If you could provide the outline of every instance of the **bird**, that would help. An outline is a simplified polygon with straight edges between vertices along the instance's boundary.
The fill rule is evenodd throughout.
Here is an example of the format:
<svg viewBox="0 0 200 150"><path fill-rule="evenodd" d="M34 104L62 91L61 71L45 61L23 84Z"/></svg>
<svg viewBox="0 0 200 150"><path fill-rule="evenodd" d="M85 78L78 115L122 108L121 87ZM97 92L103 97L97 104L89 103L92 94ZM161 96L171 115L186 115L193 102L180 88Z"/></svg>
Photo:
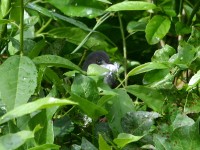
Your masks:
<svg viewBox="0 0 200 150"><path fill-rule="evenodd" d="M105 74L104 75L104 83L108 84L111 88L113 88L117 86L116 77L116 72L117 72L119 67L118 64L114 63L113 65L110 61L110 59L108 55L105 51L101 50L96 50L98 51L91 52L86 58L83 64L82 68L84 71L88 71L87 70L90 64L95 64L100 65L100 66L109 70L110 71Z"/></svg>

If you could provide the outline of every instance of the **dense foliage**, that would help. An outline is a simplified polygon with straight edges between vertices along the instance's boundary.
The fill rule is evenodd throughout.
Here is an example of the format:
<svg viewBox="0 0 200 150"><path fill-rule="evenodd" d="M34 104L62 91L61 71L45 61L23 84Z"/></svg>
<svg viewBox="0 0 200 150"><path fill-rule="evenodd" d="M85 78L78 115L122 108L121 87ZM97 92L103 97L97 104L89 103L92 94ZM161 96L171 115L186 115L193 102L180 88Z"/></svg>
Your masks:
<svg viewBox="0 0 200 150"><path fill-rule="evenodd" d="M99 150L126 149L189 150L200 149L199 119L200 106L200 1L196 0L155 0L151 1L93 0L0 0L0 7L0 118L0 150L16 149L43 150L48 149ZM103 82L102 70L97 67L85 73L81 68L86 55L95 50L103 50L108 53L112 61L120 64L118 75L119 85L113 90Z"/></svg>

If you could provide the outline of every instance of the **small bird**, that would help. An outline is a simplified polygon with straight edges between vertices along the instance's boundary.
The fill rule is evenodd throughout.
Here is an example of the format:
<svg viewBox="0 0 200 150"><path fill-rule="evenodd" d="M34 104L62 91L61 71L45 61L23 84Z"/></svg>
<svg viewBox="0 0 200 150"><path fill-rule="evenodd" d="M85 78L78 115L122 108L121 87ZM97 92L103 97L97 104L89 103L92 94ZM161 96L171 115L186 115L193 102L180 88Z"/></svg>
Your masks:
<svg viewBox="0 0 200 150"><path fill-rule="evenodd" d="M105 75L104 73L104 82L106 83L112 88L116 87L117 84L116 79L116 72L118 71L119 65L116 63L112 64L110 61L110 59L108 55L105 51L97 51L90 53L86 58L85 63L84 61L82 69L86 72L90 64L95 64L100 65L100 66L109 70L110 71L106 73Z"/></svg>

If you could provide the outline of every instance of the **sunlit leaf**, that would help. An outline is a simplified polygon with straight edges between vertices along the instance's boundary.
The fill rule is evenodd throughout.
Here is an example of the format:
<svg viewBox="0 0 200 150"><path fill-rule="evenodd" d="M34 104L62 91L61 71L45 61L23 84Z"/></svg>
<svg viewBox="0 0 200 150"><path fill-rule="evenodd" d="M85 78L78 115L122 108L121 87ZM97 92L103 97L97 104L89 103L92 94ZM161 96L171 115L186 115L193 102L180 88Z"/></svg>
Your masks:
<svg viewBox="0 0 200 150"><path fill-rule="evenodd" d="M109 1L107 0L96 0L98 1L109 4L113 4Z"/></svg>
<svg viewBox="0 0 200 150"><path fill-rule="evenodd" d="M132 10L147 10L156 8L156 6L152 3L137 1L123 1L125 2L121 2L113 5L106 9L106 11L117 11Z"/></svg>
<svg viewBox="0 0 200 150"><path fill-rule="evenodd" d="M95 64L91 64L90 66L89 64L87 71L87 75L91 76L95 76L102 75L105 73L109 72L109 69L107 69L103 67L102 67L99 65Z"/></svg>
<svg viewBox="0 0 200 150"><path fill-rule="evenodd" d="M0 6L1 10L0 8L0 13L2 16L2 18L6 16L5 15L9 12L7 12L9 8L10 2L6 0L1 0ZM1 15L0 17L1 19Z"/></svg>
<svg viewBox="0 0 200 150"><path fill-rule="evenodd" d="M36 87L37 77L37 72L36 68L34 64L28 57L24 56L13 56L9 58L0 66L0 91L3 102L6 104L7 110L10 110L16 107L26 103L34 92Z"/></svg>
<svg viewBox="0 0 200 150"><path fill-rule="evenodd" d="M108 145L101 134L99 134L99 141L98 139L99 143L99 150L112 150L111 146Z"/></svg>
<svg viewBox="0 0 200 150"><path fill-rule="evenodd" d="M105 12L101 9L100 5L98 5L97 1L95 1L85 0L84 2L80 0L73 1L75 2L69 0L61 1L49 0L45 0L57 8L62 12L67 15L73 17L86 17L93 18L103 14Z"/></svg>
<svg viewBox="0 0 200 150"><path fill-rule="evenodd" d="M166 44L163 48L156 50L152 58L152 62L160 62L160 63L164 62L168 62L170 57L177 52L176 51L173 47L172 47Z"/></svg>
<svg viewBox="0 0 200 150"><path fill-rule="evenodd" d="M145 34L146 32L146 38L149 44L153 44L151 45L158 43L168 32L170 28L171 23L169 19L165 17L157 15L153 17L149 22L146 27Z"/></svg>
<svg viewBox="0 0 200 150"><path fill-rule="evenodd" d="M46 97L48 98L44 98L34 101L35 102L30 102L19 106L8 112L4 115L1 117L0 118L0 124L1 124L10 120L24 115L29 114L37 110L38 110L54 106L65 105L74 105L78 103L76 103L66 99L62 99L62 100L50 97Z"/></svg>
<svg viewBox="0 0 200 150"><path fill-rule="evenodd" d="M131 134L124 133L120 133L117 137L117 138L114 139L114 143L118 145L118 146L122 148L126 145L132 142L135 142L141 139L143 136L135 136Z"/></svg>
<svg viewBox="0 0 200 150"><path fill-rule="evenodd" d="M59 19L74 25L82 29L86 30L90 30L87 26L87 25L82 22L79 21L72 18L67 17L63 15L53 12L52 12L45 8L33 3L29 3L25 6L28 8L38 11L38 12L43 14L44 15L49 17L53 19Z"/></svg>
<svg viewBox="0 0 200 150"><path fill-rule="evenodd" d="M147 72L152 70L161 69L167 69L168 67L166 64L153 62L149 62L144 64L143 64L136 67L129 72L127 76L131 76L136 75L138 74Z"/></svg>
<svg viewBox="0 0 200 150"><path fill-rule="evenodd" d="M169 60L169 62L179 66L180 68L184 69L188 68L195 59L196 58L195 56L196 52L198 49L199 48L194 48L193 46L188 43L184 42L186 41L181 41L179 44L178 49L178 53L177 53L172 56L171 57Z"/></svg>
<svg viewBox="0 0 200 150"><path fill-rule="evenodd" d="M189 86L187 90L192 88L196 86L196 85L200 83L200 70L194 75L193 75L188 84Z"/></svg>

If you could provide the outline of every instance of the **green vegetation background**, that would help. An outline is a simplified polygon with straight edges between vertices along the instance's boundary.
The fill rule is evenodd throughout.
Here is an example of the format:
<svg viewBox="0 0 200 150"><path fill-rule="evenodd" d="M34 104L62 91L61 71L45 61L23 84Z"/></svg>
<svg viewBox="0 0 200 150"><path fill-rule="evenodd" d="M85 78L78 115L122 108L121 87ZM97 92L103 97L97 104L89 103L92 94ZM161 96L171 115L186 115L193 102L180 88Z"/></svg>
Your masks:
<svg viewBox="0 0 200 150"><path fill-rule="evenodd" d="M200 79L200 1L196 0L145 0L138 1L106 0L39 0L35 1L29 0L0 0L0 7L0 129L0 150L14 149L45 150L52 149L93 150L98 149L102 150L121 149L125 150L140 149L175 150L200 150L199 118L200 106L200 91L199 87ZM114 90L103 83L102 70L97 66L86 72L81 69L81 65L89 52L102 49L108 53L112 61L120 64L118 76L119 84Z"/></svg>

